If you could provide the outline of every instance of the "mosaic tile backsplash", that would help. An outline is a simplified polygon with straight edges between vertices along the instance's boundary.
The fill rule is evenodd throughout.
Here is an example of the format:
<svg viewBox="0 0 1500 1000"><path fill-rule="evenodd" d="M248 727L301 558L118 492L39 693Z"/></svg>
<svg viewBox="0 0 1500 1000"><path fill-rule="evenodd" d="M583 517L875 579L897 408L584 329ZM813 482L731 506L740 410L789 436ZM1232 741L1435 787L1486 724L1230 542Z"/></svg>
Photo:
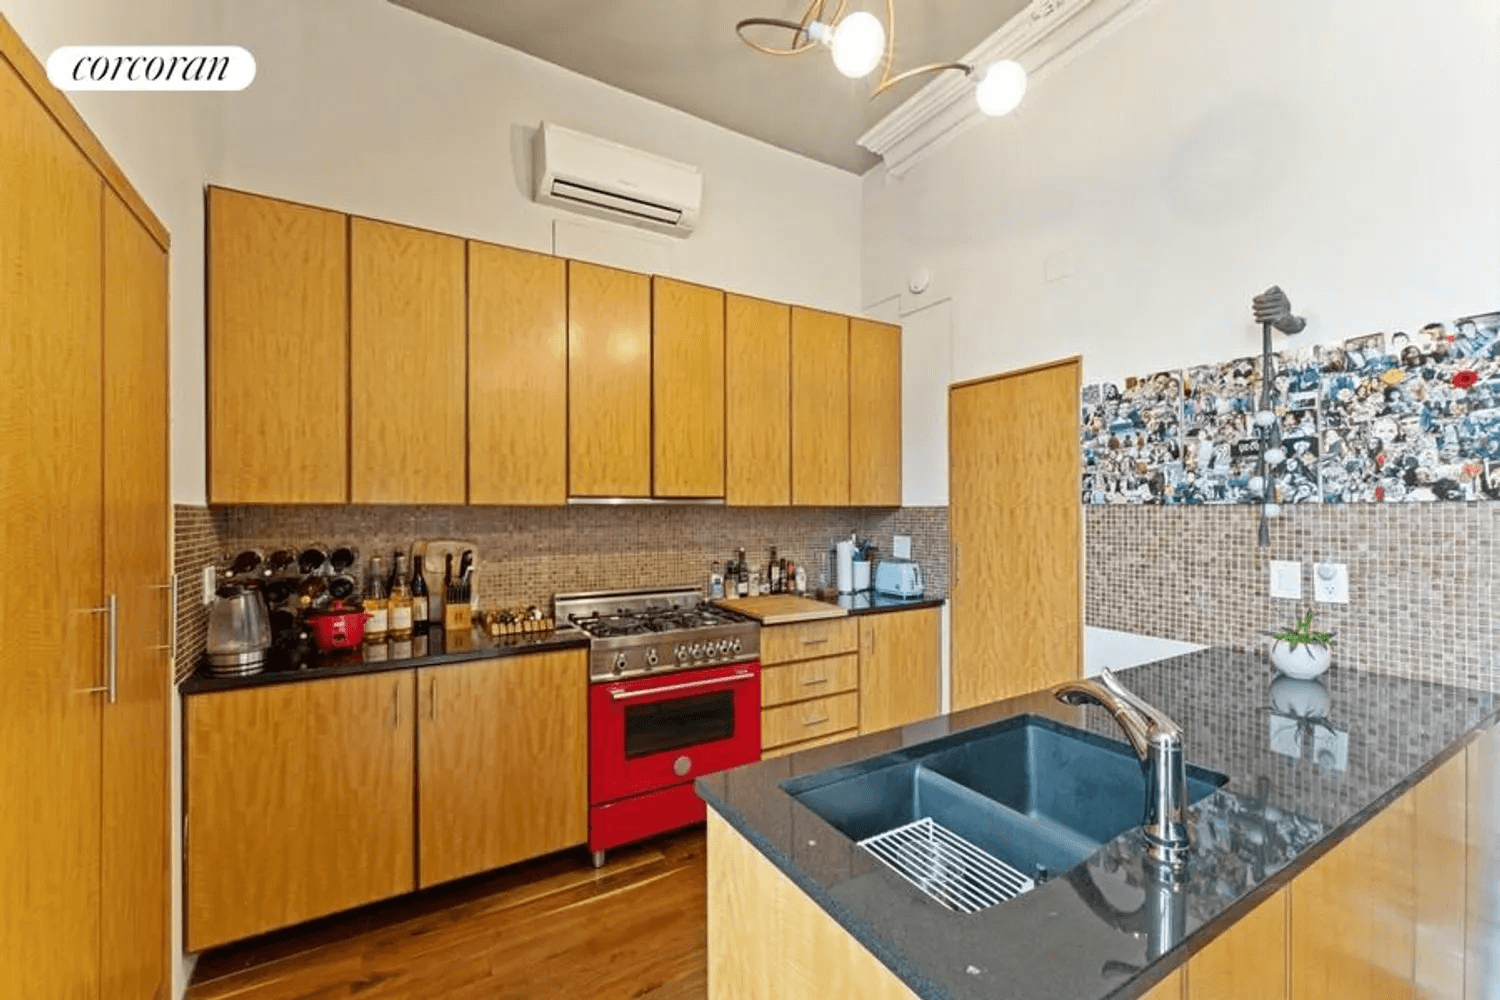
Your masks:
<svg viewBox="0 0 1500 1000"><path fill-rule="evenodd" d="M1335 664L1457 685L1496 688L1500 668L1500 505L1473 502L1446 504L1307 505L1288 507L1270 523L1270 548L1257 548L1255 506L1086 507L1086 623L1093 626L1244 650L1263 648L1265 631L1290 624L1299 613L1316 608L1320 628L1335 631ZM1350 604L1316 604L1311 600L1314 562L1346 563L1350 582ZM1269 598L1270 560L1301 561L1303 601Z"/></svg>
<svg viewBox="0 0 1500 1000"><path fill-rule="evenodd" d="M196 587L203 565L224 563L239 549L353 545L359 552L362 572L372 555L384 556L388 570L392 549L407 549L415 539L472 541L479 557L478 588L483 605L548 607L555 593L631 587L705 586L713 562L725 563L743 546L752 564L765 563L774 544L779 555L809 568L809 587L817 587L829 543L854 531L876 542L878 558L891 552L892 535L909 535L929 594L947 594L947 508L742 508L687 506L576 506L555 508L234 506L177 508L177 566L184 594ZM179 618L179 670L191 670L203 651L207 611L196 601L184 600Z"/></svg>
<svg viewBox="0 0 1500 1000"><path fill-rule="evenodd" d="M1261 358L1248 358L1083 387L1084 504L1236 504L1272 499L1282 504L1500 500L1500 312L1445 323L1431 323L1415 333L1370 334L1335 345L1318 345L1274 354L1271 406L1265 422L1258 421L1262 379Z"/></svg>

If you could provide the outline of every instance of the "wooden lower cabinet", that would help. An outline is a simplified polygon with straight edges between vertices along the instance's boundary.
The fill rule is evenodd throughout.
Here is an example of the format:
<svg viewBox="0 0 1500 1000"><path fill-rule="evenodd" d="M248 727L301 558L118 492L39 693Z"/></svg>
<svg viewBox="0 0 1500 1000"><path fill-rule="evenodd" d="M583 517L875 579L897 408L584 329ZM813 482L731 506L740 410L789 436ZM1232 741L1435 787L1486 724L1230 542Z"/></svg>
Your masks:
<svg viewBox="0 0 1500 1000"><path fill-rule="evenodd" d="M395 671L189 696L184 710L186 805L186 948L192 952L406 892L415 889L414 783L415 672Z"/></svg>
<svg viewBox="0 0 1500 1000"><path fill-rule="evenodd" d="M425 668L418 672L419 884L424 887L584 843L588 835L587 741L587 662L584 650L567 651Z"/></svg>
<svg viewBox="0 0 1500 1000"><path fill-rule="evenodd" d="M859 629L860 733L869 733L901 726L936 715L940 710L941 608L928 608L862 616L857 619Z"/></svg>
<svg viewBox="0 0 1500 1000"><path fill-rule="evenodd" d="M1185 1000L1285 1000L1287 993L1287 942L1289 890L1284 889L1257 907L1207 946L1190 960L1183 975Z"/></svg>

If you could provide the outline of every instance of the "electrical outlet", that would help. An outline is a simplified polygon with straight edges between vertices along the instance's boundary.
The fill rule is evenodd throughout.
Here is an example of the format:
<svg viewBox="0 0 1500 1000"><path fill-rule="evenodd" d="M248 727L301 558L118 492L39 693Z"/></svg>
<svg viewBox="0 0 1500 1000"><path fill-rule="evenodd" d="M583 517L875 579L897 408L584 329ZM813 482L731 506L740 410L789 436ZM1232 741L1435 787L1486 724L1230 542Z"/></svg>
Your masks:
<svg viewBox="0 0 1500 1000"><path fill-rule="evenodd" d="M1301 563L1296 561L1271 561L1269 586L1271 598L1299 600L1302 596Z"/></svg>
<svg viewBox="0 0 1500 1000"><path fill-rule="evenodd" d="M893 535L892 556L897 559L911 559L911 536Z"/></svg>
<svg viewBox="0 0 1500 1000"><path fill-rule="evenodd" d="M1319 563L1315 565L1314 580L1314 595L1316 602L1349 604L1349 585L1347 565L1335 563Z"/></svg>
<svg viewBox="0 0 1500 1000"><path fill-rule="evenodd" d="M212 604L216 590L216 568L210 564L202 569L202 603L206 606Z"/></svg>

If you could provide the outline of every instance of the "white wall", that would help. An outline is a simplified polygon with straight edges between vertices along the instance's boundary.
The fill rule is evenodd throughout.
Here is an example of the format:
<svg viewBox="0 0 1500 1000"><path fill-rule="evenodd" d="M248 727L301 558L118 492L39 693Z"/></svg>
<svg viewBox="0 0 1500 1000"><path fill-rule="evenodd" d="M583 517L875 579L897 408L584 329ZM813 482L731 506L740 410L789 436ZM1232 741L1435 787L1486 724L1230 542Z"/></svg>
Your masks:
<svg viewBox="0 0 1500 1000"><path fill-rule="evenodd" d="M260 71L254 87L226 102L224 166L216 182L511 245L607 257L623 266L654 267L686 279L848 312L859 307L859 178L734 133L389 4L367 0L234 0L224 6L224 37L255 52ZM530 202L529 136L543 118L699 166L706 177L702 225L684 242L587 220ZM554 220L563 221L554 241Z"/></svg>
<svg viewBox="0 0 1500 1000"><path fill-rule="evenodd" d="M1259 353L1259 329L1250 322L1249 299L1269 284L1280 283L1310 323L1303 340L1327 341L1500 307L1500 75L1500 7L1491 0L1447 0L1440 10L1386 0L1263 1L1252 5L1156 0L1143 13L1035 85L1015 116L977 127L893 184L877 169L864 177L864 302L902 294L902 312L951 296L953 315L952 378L963 379L1081 352L1089 381ZM907 274L923 265L933 270L933 288L920 298L904 292ZM919 406L946 407L946 398L907 399L907 422L926 419ZM935 471L939 463L908 451L907 461ZM1072 276L1047 282L1048 260Z"/></svg>

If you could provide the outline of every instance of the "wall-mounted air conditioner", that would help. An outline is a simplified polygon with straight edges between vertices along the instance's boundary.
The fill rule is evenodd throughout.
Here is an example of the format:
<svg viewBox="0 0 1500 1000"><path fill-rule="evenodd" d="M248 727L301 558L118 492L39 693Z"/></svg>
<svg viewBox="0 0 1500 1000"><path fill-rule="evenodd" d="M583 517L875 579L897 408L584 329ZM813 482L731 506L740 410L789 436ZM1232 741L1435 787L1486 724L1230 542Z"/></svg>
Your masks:
<svg viewBox="0 0 1500 1000"><path fill-rule="evenodd" d="M679 237L689 236L697 226L702 190L702 175L694 167L543 121L535 140L535 200L597 217Z"/></svg>

